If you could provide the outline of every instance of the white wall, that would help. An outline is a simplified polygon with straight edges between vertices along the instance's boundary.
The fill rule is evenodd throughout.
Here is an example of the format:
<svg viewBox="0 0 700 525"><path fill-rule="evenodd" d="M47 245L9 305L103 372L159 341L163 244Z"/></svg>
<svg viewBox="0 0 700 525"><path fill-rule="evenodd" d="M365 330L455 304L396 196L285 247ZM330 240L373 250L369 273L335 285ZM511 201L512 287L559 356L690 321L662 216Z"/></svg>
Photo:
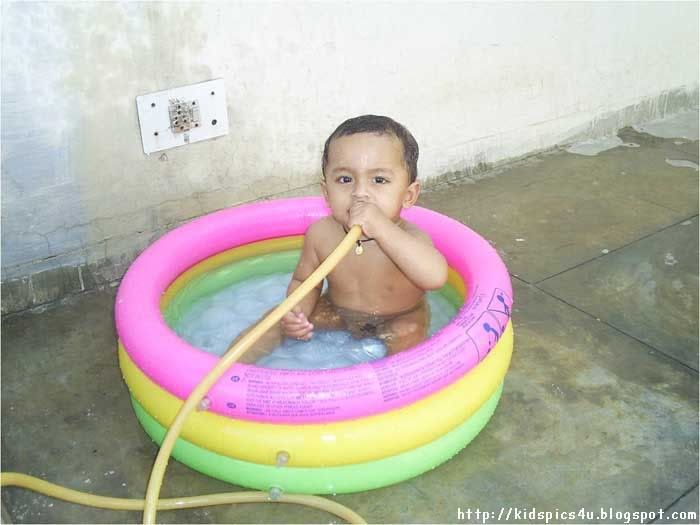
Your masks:
<svg viewBox="0 0 700 525"><path fill-rule="evenodd" d="M425 180L444 173L517 156L558 144L595 127L601 117L613 115L613 122L663 115L669 91L688 92L688 104L696 104L698 76L698 3L548 3L264 3L184 2L162 3L11 3L2 3L2 264L4 281L60 266L89 265L98 281L118 278L136 253L164 231L183 220L222 207L299 188L305 193L318 178L321 147L328 134L345 118L365 113L387 114L408 126L421 145L420 176ZM229 136L148 156L142 153L135 102L137 95L220 77L225 78L231 128Z"/></svg>

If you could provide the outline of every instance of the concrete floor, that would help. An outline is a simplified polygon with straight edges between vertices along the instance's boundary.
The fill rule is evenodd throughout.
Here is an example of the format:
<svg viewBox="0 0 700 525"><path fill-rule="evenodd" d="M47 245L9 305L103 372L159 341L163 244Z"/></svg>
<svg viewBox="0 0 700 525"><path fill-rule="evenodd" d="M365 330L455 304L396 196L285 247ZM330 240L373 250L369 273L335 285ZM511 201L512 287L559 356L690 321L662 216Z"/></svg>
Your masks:
<svg viewBox="0 0 700 525"><path fill-rule="evenodd" d="M375 491L333 497L375 523L459 522L461 510L467 523L481 520L474 512L506 509L593 513L562 522L622 522L625 516L604 518L598 512L698 511L698 173L694 168L670 166L666 159L698 162L698 141L663 139L625 129L619 132L624 141L641 145L637 148L621 146L590 157L560 151L531 158L478 181L456 177L425 192L420 203L464 222L490 240L501 253L514 279L516 347L500 405L488 426L467 448L447 463L413 480ZM41 312L28 312L2 320L2 469L28 473L75 489L122 497L142 498L157 449L137 424L117 364L113 318L114 288L76 296ZM65 503L17 488L2 490L2 500L10 519L17 523L100 523L139 522L141 513L99 510ZM293 505L245 505L158 513L159 522L202 523L241 522L297 523L338 521L322 512ZM236 489L171 461L162 496L220 492ZM510 522L545 521L541 519L514 519Z"/></svg>

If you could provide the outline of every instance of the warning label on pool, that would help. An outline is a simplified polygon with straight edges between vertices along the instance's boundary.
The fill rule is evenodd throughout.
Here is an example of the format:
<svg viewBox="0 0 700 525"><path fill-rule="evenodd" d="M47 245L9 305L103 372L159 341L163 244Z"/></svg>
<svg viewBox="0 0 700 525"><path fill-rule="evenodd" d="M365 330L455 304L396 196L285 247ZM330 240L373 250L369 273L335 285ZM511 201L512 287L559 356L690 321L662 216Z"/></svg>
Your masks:
<svg viewBox="0 0 700 525"><path fill-rule="evenodd" d="M340 416L345 419L376 413L402 406L437 390L458 379L479 360L478 350L467 334L451 332L440 337L432 337L430 346L415 349L409 354L400 354L389 360L383 359L355 367L352 374L343 369L329 370L322 374L301 370L276 371L274 375L261 368L249 368L243 376L231 376L230 380L238 383L245 396L244 404L230 403L249 418L260 420L271 418L285 418L292 422L324 421L330 416Z"/></svg>

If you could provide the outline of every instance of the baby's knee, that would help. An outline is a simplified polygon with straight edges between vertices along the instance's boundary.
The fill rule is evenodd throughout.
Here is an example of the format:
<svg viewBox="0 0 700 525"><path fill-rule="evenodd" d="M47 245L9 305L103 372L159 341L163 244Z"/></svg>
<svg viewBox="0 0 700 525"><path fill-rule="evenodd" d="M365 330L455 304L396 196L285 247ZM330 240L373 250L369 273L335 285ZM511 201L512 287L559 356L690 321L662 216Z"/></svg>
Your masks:
<svg viewBox="0 0 700 525"><path fill-rule="evenodd" d="M426 331L425 323L421 322L421 320L408 318L410 319L397 319L392 322L389 328L390 335L396 338L403 338L420 335L424 335Z"/></svg>
<svg viewBox="0 0 700 525"><path fill-rule="evenodd" d="M385 332L380 338L387 347L387 355L393 355L408 349L422 342L427 336L427 332L418 321L401 321L403 322L393 324L390 329Z"/></svg>

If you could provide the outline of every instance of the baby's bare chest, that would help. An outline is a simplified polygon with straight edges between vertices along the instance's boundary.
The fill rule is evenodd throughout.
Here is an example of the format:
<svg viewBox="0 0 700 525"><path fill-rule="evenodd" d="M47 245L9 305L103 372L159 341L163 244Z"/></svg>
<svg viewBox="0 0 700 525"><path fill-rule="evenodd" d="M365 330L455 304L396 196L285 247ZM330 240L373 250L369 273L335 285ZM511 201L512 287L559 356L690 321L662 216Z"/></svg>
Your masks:
<svg viewBox="0 0 700 525"><path fill-rule="evenodd" d="M360 256L352 251L342 260L328 276L329 287L335 292L361 295L367 298L372 297L379 298L383 297L390 298L396 294L401 295L414 292L415 287L389 258L377 249L365 249Z"/></svg>

